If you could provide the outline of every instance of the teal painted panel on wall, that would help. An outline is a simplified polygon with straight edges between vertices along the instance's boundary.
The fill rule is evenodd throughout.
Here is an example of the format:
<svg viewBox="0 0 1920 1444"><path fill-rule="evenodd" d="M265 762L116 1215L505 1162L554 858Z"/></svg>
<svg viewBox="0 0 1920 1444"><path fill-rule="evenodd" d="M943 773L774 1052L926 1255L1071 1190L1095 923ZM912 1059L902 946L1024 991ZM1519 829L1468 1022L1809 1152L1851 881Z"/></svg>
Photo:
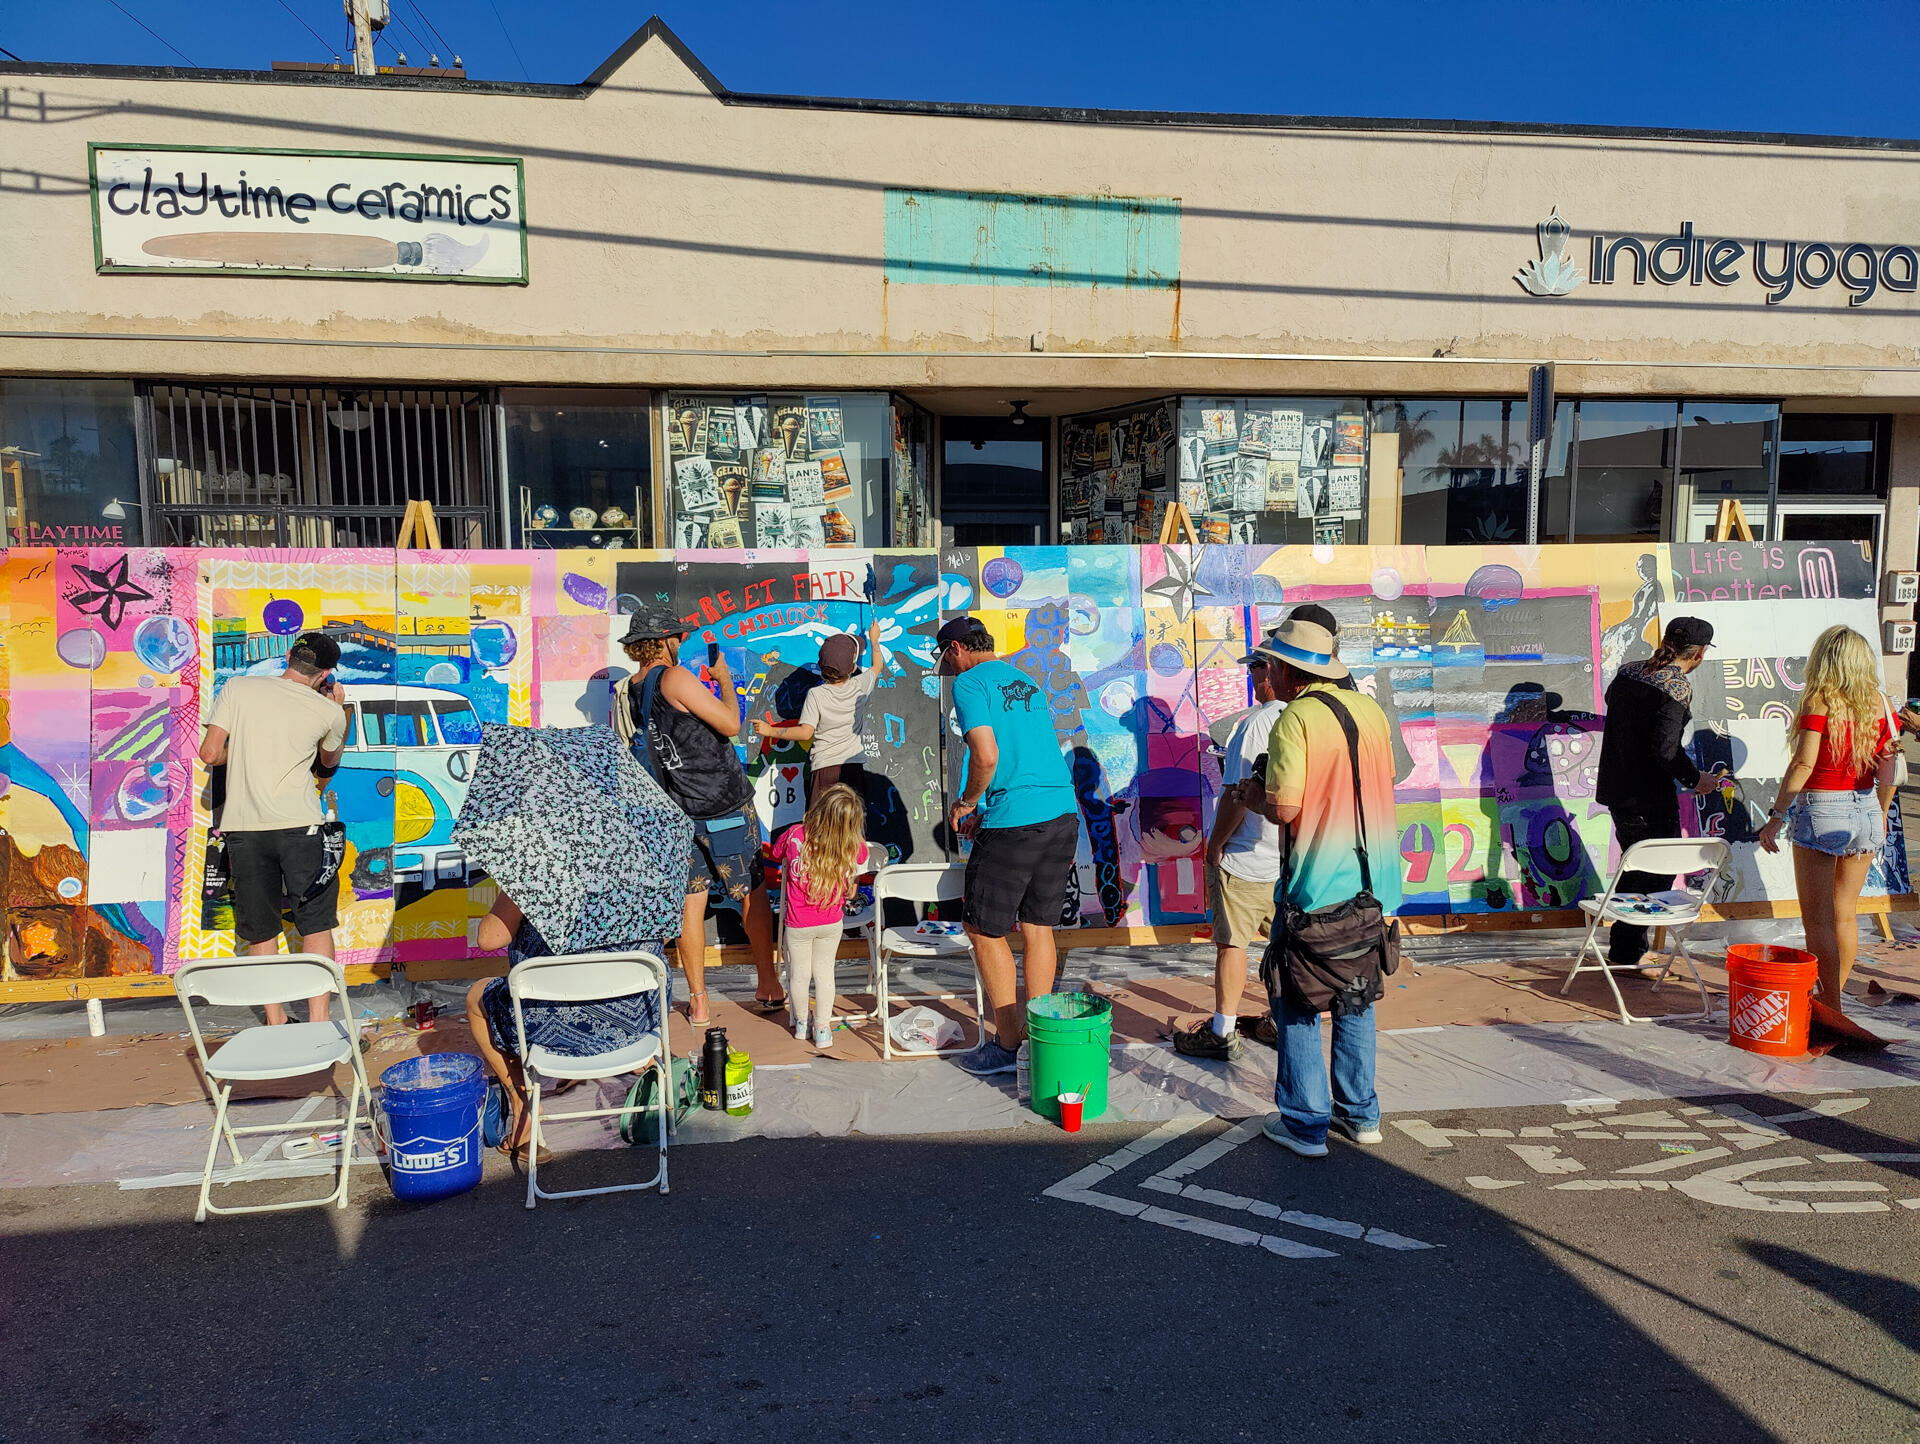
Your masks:
<svg viewBox="0 0 1920 1444"><path fill-rule="evenodd" d="M890 189L885 194L885 276L892 283L1170 289L1179 282L1181 208L1179 198L1019 194Z"/></svg>

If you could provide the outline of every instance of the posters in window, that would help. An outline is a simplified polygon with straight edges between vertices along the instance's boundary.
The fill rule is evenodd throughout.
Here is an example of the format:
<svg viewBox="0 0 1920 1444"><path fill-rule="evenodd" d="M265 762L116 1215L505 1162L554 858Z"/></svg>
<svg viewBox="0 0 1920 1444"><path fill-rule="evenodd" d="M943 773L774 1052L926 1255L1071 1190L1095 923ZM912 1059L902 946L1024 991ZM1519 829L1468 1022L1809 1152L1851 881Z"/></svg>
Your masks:
<svg viewBox="0 0 1920 1444"><path fill-rule="evenodd" d="M1267 464L1265 508L1270 513L1288 513L1297 511L1299 468L1297 456L1277 456L1269 457Z"/></svg>
<svg viewBox="0 0 1920 1444"><path fill-rule="evenodd" d="M1303 443L1304 413L1298 409L1278 408L1271 412L1271 427L1269 441L1269 455L1298 459Z"/></svg>
<svg viewBox="0 0 1920 1444"><path fill-rule="evenodd" d="M769 415L765 397L735 397L734 408L738 432L738 444L743 455L751 453L768 444Z"/></svg>
<svg viewBox="0 0 1920 1444"><path fill-rule="evenodd" d="M792 511L793 546L804 549L824 547L827 543L824 517L825 507L803 506L796 504Z"/></svg>
<svg viewBox="0 0 1920 1444"><path fill-rule="evenodd" d="M705 455L712 462L734 462L739 460L741 453L739 432L735 408L729 404L707 408Z"/></svg>
<svg viewBox="0 0 1920 1444"><path fill-rule="evenodd" d="M741 520L734 516L725 516L716 519L709 527L705 545L711 548L735 550L742 549L744 545Z"/></svg>
<svg viewBox="0 0 1920 1444"><path fill-rule="evenodd" d="M670 413L668 429L670 452L676 457L704 453L706 430L706 409L703 405L675 405Z"/></svg>
<svg viewBox="0 0 1920 1444"><path fill-rule="evenodd" d="M797 507L824 506L826 501L823 469L818 461L790 461L786 464L785 473L787 497Z"/></svg>
<svg viewBox="0 0 1920 1444"><path fill-rule="evenodd" d="M1364 449L1364 418L1357 414L1340 414L1334 420L1333 464L1342 467L1357 467L1362 464Z"/></svg>
<svg viewBox="0 0 1920 1444"><path fill-rule="evenodd" d="M722 500L715 471L712 462L704 456L691 456L675 463L675 479L681 511L695 515L710 514L721 510Z"/></svg>
<svg viewBox="0 0 1920 1444"><path fill-rule="evenodd" d="M1364 507L1363 471L1359 467L1335 466L1327 472L1327 504L1324 516L1358 520L1362 515Z"/></svg>
<svg viewBox="0 0 1920 1444"><path fill-rule="evenodd" d="M831 450L840 447L844 439L843 413L840 401L837 397L808 397L807 403L809 450L816 451Z"/></svg>
<svg viewBox="0 0 1920 1444"><path fill-rule="evenodd" d="M786 462L784 450L770 447L754 451L750 483L751 496L756 500L768 499L775 500L782 499L786 494L785 472Z"/></svg>
<svg viewBox="0 0 1920 1444"><path fill-rule="evenodd" d="M762 502L755 505L754 514L757 547L769 549L791 548L796 545L792 505L782 502Z"/></svg>
<svg viewBox="0 0 1920 1444"><path fill-rule="evenodd" d="M789 461L806 460L809 455L809 413L806 405L789 403L775 406L772 416L772 437Z"/></svg>

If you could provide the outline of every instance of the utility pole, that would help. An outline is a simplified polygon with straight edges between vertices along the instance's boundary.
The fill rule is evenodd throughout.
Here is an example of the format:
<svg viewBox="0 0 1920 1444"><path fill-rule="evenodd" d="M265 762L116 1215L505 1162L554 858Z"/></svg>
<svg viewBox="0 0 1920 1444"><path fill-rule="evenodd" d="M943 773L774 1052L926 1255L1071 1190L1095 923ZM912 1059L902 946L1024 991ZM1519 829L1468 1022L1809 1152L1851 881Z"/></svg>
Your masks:
<svg viewBox="0 0 1920 1444"><path fill-rule="evenodd" d="M389 20L389 0L342 0L354 32L354 72L358 75L372 75L376 73L374 54L374 31L385 27Z"/></svg>

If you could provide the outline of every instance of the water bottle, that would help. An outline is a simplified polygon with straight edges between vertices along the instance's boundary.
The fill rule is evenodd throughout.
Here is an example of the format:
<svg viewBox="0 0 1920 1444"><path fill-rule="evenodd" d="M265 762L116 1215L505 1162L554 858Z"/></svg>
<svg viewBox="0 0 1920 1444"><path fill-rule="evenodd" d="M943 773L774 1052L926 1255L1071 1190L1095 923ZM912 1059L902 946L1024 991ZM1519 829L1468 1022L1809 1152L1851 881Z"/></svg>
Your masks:
<svg viewBox="0 0 1920 1444"><path fill-rule="evenodd" d="M725 1111L731 1116L746 1116L752 1113L754 1092L753 1067L749 1054L742 1050L730 1050L725 1071L725 1088L724 1101Z"/></svg>
<svg viewBox="0 0 1920 1444"><path fill-rule="evenodd" d="M1030 1042L1024 1039L1016 1053L1016 1087L1017 1101L1024 1106L1031 1102Z"/></svg>
<svg viewBox="0 0 1920 1444"><path fill-rule="evenodd" d="M700 1096L702 1107L720 1111L725 1105L729 1052L726 1031L721 1027L712 1027L707 1030L702 1051Z"/></svg>

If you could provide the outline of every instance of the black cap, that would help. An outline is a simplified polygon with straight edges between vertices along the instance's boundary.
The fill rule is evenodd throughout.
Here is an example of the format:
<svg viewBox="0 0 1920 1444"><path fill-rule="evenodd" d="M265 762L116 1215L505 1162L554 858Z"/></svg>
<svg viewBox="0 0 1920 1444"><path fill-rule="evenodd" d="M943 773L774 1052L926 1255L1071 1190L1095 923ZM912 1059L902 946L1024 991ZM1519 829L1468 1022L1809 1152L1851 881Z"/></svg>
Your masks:
<svg viewBox="0 0 1920 1444"><path fill-rule="evenodd" d="M334 639L321 632L309 631L299 636L294 643L294 649L305 649L312 654L315 665L323 672L332 670L340 661L341 649Z"/></svg>
<svg viewBox="0 0 1920 1444"><path fill-rule="evenodd" d="M1674 619L1666 628L1663 639L1664 646L1677 650L1708 646L1712 643L1714 632L1712 625L1704 619L1683 616Z"/></svg>
<svg viewBox="0 0 1920 1444"><path fill-rule="evenodd" d="M627 631L620 639L621 645L644 640L654 640L685 636L691 631L686 622L669 608L656 604L642 606L632 614Z"/></svg>
<svg viewBox="0 0 1920 1444"><path fill-rule="evenodd" d="M937 645L941 647L970 638L976 635L989 635L984 624L970 616L964 615L950 620L940 627L935 638Z"/></svg>

